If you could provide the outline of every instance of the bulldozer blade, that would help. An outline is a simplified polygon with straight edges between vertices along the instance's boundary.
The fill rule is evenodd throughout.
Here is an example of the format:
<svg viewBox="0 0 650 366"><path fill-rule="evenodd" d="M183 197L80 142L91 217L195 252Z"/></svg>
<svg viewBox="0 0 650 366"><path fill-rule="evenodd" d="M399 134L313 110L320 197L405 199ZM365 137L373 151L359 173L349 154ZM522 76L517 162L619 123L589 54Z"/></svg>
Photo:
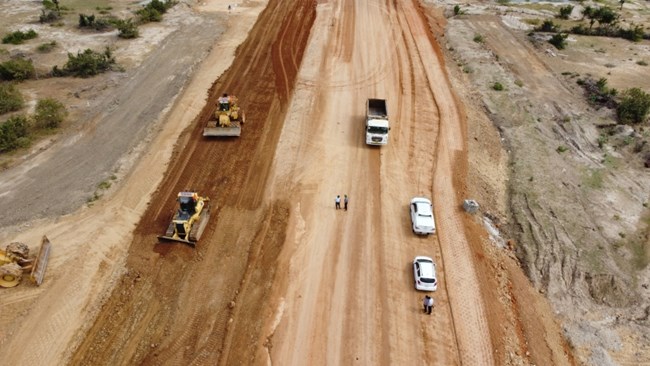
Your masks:
<svg viewBox="0 0 650 366"><path fill-rule="evenodd" d="M43 236L41 245L37 256L32 266L30 277L31 281L39 287L42 283L44 278L45 272L49 259L50 252L51 248L51 243L47 237Z"/></svg>
<svg viewBox="0 0 650 366"><path fill-rule="evenodd" d="M191 247L195 247L196 246L196 242L179 238L173 238L175 237L160 235L162 236L158 236L158 239L162 241L172 241L184 243L191 246Z"/></svg>

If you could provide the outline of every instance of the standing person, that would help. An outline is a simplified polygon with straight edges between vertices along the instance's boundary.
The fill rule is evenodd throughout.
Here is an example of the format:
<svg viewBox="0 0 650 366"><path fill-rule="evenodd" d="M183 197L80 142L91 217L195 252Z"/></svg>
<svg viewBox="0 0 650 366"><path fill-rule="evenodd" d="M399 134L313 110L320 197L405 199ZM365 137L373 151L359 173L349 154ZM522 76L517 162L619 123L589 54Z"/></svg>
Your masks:
<svg viewBox="0 0 650 366"><path fill-rule="evenodd" d="M349 199L347 194L345 194L344 197L344 208L347 212L348 206Z"/></svg>
<svg viewBox="0 0 650 366"><path fill-rule="evenodd" d="M426 295L423 302L424 310L425 313L429 313L429 300L432 300L430 296L428 295Z"/></svg>
<svg viewBox="0 0 650 366"><path fill-rule="evenodd" d="M429 316L432 312L433 306L434 306L434 302L433 298L429 297L428 300L427 313Z"/></svg>
<svg viewBox="0 0 650 366"><path fill-rule="evenodd" d="M335 207L337 210L341 208L340 205L341 200L340 195L337 195L335 201Z"/></svg>

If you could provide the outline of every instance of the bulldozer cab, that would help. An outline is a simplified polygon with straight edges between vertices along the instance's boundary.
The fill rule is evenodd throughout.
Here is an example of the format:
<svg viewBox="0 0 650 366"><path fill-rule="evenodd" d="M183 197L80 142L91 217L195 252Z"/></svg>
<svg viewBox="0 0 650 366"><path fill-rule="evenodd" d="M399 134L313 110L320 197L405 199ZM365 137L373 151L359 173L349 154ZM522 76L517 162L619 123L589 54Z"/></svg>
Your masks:
<svg viewBox="0 0 650 366"><path fill-rule="evenodd" d="M180 208L179 209L179 219L188 219L196 213L196 208L197 198L195 193L189 192L180 192L178 199Z"/></svg>
<svg viewBox="0 0 650 366"><path fill-rule="evenodd" d="M219 109L221 111L229 111L231 102L230 98L227 94L223 94L223 96L218 99Z"/></svg>

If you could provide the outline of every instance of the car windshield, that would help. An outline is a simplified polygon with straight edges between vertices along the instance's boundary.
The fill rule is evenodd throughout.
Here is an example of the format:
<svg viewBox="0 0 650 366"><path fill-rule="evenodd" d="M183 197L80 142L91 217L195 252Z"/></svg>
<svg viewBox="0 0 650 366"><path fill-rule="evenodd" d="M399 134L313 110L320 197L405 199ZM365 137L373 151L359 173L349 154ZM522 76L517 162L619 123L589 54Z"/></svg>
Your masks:
<svg viewBox="0 0 650 366"><path fill-rule="evenodd" d="M388 133L388 128L384 127L382 127L368 126L367 132L371 133L384 134Z"/></svg>
<svg viewBox="0 0 650 366"><path fill-rule="evenodd" d="M422 277L421 280L421 282L426 283L436 283L436 279L434 278L428 278Z"/></svg>

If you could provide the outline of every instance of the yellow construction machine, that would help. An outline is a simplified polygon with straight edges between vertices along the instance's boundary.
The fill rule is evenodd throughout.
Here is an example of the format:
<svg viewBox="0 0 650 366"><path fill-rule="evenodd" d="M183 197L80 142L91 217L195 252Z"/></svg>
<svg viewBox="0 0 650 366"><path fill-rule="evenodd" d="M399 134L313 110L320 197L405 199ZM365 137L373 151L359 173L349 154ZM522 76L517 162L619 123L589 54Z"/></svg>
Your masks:
<svg viewBox="0 0 650 366"><path fill-rule="evenodd" d="M223 94L222 97L218 98L217 109L214 116L215 118L209 121L207 125L204 129L203 136L233 136L238 137L241 133L241 126L245 121L245 115L238 105L238 98L227 94Z"/></svg>
<svg viewBox="0 0 650 366"><path fill-rule="evenodd" d="M42 284L50 254L51 244L47 237L43 236L41 245L35 258L29 258L29 247L23 243L15 242L8 244L5 250L0 249L0 287L16 287L20 282L24 272L29 271L29 277L32 282L38 286Z"/></svg>
<svg viewBox="0 0 650 366"><path fill-rule="evenodd" d="M171 222L168 227L166 233L158 238L162 240L175 241L182 242L194 247L201 236L209 220L210 214L209 198L199 196L198 193L190 191L183 191L178 194L178 209L174 215Z"/></svg>

